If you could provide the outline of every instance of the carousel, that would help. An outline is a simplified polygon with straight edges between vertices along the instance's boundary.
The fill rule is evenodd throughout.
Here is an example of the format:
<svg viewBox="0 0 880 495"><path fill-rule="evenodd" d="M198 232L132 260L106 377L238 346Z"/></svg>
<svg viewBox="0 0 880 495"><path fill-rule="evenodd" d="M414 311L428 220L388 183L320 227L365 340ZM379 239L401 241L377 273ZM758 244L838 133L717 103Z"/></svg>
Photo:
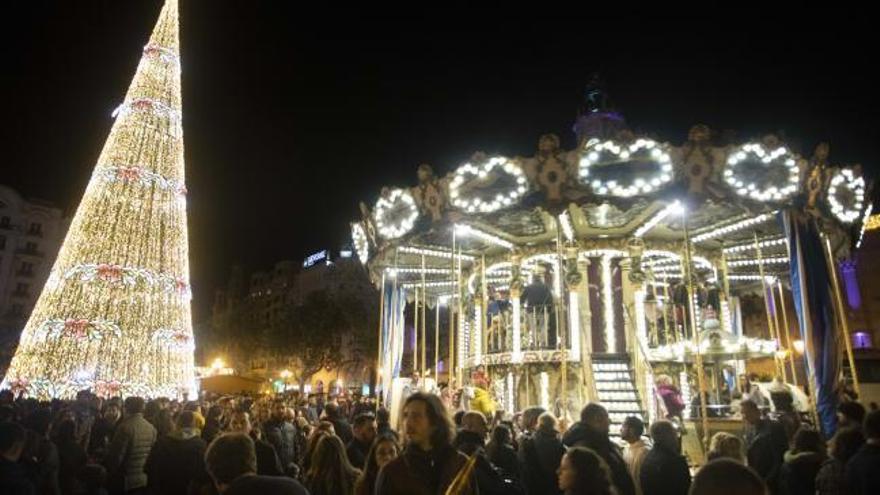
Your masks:
<svg viewBox="0 0 880 495"><path fill-rule="evenodd" d="M381 292L378 383L392 412L412 371L419 372L419 383L465 388L472 409L513 412L538 404L573 422L585 403L597 400L608 408L615 433L626 416L635 415L649 421L671 414L658 392L658 380L680 391L684 404L698 403L677 414L707 439L713 422L729 413L730 397L742 392L738 377L751 372L809 392L821 378L804 357L802 331L818 308L798 301L811 300L805 283L812 273L824 270L832 289L835 332L847 332L836 266L855 250L870 210L866 183L859 166L831 165L827 145L819 145L809 158L772 135L739 143L719 143L705 125L692 126L684 143L676 145L630 131L621 115L610 108L600 85L590 85L576 125L577 147L563 150L557 135L541 135L534 156L512 157L479 153L441 178L428 164L418 166L416 186L384 188L371 208L361 202L362 218L351 225L354 248ZM816 253L802 253L802 244L821 247L822 265L805 267Z"/></svg>

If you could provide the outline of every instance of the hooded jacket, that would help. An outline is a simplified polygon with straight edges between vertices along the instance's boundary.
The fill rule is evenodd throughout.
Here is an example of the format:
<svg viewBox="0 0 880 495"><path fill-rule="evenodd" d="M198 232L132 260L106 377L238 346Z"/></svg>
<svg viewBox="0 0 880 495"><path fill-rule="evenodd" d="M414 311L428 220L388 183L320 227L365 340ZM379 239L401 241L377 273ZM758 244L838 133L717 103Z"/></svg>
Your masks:
<svg viewBox="0 0 880 495"><path fill-rule="evenodd" d="M816 492L816 485L815 481L818 473L826 457L822 454L814 452L801 452L787 451L784 456L784 462L780 471L779 488L779 492L784 495L814 495Z"/></svg>

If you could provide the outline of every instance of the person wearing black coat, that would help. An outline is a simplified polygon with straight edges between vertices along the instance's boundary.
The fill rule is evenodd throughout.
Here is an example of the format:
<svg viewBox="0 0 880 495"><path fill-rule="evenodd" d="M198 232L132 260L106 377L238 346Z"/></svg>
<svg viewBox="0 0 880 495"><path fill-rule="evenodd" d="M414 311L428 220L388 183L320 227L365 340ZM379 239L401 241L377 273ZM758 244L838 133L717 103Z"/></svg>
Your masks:
<svg viewBox="0 0 880 495"><path fill-rule="evenodd" d="M462 428L455 437L453 445L458 451L468 456L476 455L477 459L474 470L477 487L481 495L505 495L518 493L517 486L512 479L505 479L501 471L490 462L485 452L485 438L487 429L486 420L482 413L472 411L466 413L462 419Z"/></svg>
<svg viewBox="0 0 880 495"><path fill-rule="evenodd" d="M195 428L195 420L192 412L184 411L178 418L176 428L170 433L158 438L147 459L145 467L148 485L152 492L170 495L185 495L198 493L201 487L209 483L204 461L207 445L204 439L199 436L199 430Z"/></svg>
<svg viewBox="0 0 880 495"><path fill-rule="evenodd" d="M229 432L245 433L250 436L254 443L257 465L257 474L268 476L283 476L284 472L277 454L273 446L260 438L261 434L259 428L254 428L251 422L249 413L242 411L236 411L231 416L229 424Z"/></svg>
<svg viewBox="0 0 880 495"><path fill-rule="evenodd" d="M24 428L12 422L0 422L0 493L11 495L33 495L37 493L34 485L28 478L25 471L19 461L25 445L26 435Z"/></svg>
<svg viewBox="0 0 880 495"><path fill-rule="evenodd" d="M283 471L288 474L298 472L299 468L296 463L297 455L297 431L295 426L286 420L286 407L284 403L279 401L273 406L272 417L263 424L264 433L263 437L275 450L281 463Z"/></svg>
<svg viewBox="0 0 880 495"><path fill-rule="evenodd" d="M510 478L520 480L519 468L517 458L517 453L512 444L511 439L511 431L505 424L499 424L493 429L491 441L487 445L486 450L487 456L490 462L501 470L504 475Z"/></svg>
<svg viewBox="0 0 880 495"><path fill-rule="evenodd" d="M31 413L25 421L25 425L27 429L25 446L21 456L20 462L31 481L36 488L37 493L60 493L58 476L60 468L60 461L57 446L48 437L52 414L51 410L47 407L40 407Z"/></svg>
<svg viewBox="0 0 880 495"><path fill-rule="evenodd" d="M206 444L210 444L216 436L222 433L223 429L223 408L218 405L214 405L209 408L204 427L201 432L201 436Z"/></svg>
<svg viewBox="0 0 880 495"><path fill-rule="evenodd" d="M619 448L609 440L610 419L604 407L596 403L590 403L585 406L581 412L580 421L575 423L565 434L562 440L563 444L569 447L580 446L591 449L603 459L610 469L611 477L619 495L635 495L635 486Z"/></svg>
<svg viewBox="0 0 880 495"><path fill-rule="evenodd" d="M121 418L121 408L117 403L111 402L105 406L101 416L95 419L91 429L88 447L88 453L94 460L102 461L111 440L114 434L116 426Z"/></svg>
<svg viewBox="0 0 880 495"><path fill-rule="evenodd" d="M680 453L679 440L675 428L671 422L664 420L660 420L651 425L651 435L653 439L653 447L647 454L641 466L639 481L643 495L686 495L690 489L691 477L686 459Z"/></svg>
<svg viewBox="0 0 880 495"><path fill-rule="evenodd" d="M330 402L325 407L324 412L327 420L333 424L335 433L343 442L344 445L349 445L347 444L353 440L353 431L351 426L341 412L338 405L334 402Z"/></svg>
<svg viewBox="0 0 880 495"><path fill-rule="evenodd" d="M364 470L367 456L376 436L376 431L377 427L375 419L372 413L364 413L354 418L353 438L346 447L346 453L351 464L355 468Z"/></svg>
<svg viewBox="0 0 880 495"><path fill-rule="evenodd" d="M64 420L58 426L56 435L59 458L59 484L62 495L72 495L77 492L77 473L87 464L87 458L86 453L76 439L76 424L71 420Z"/></svg>
<svg viewBox="0 0 880 495"><path fill-rule="evenodd" d="M748 424L745 437L746 442L746 454L748 465L758 473L773 492L778 485L779 473L783 463L785 453L788 447L787 437L783 426L779 423L763 417L756 403L750 400L744 400L741 404L741 409L744 421Z"/></svg>
<svg viewBox="0 0 880 495"><path fill-rule="evenodd" d="M559 438L556 417L551 413L547 412L540 415L537 421L538 426L535 432L522 437L517 454L522 481L528 495L557 495L562 493L558 486L557 473L562 458L566 450Z"/></svg>
<svg viewBox="0 0 880 495"><path fill-rule="evenodd" d="M847 463L845 469L845 479L848 487L853 495L864 495L875 493L880 483L880 411L876 410L870 412L864 420L863 429L866 438L866 442L861 448Z"/></svg>

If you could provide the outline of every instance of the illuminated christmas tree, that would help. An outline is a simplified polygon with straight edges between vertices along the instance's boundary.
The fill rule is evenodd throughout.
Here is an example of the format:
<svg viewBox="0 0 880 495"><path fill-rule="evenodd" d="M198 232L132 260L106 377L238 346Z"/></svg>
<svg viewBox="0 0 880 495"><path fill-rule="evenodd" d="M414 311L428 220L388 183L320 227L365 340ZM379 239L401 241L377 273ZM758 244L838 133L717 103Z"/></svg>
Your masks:
<svg viewBox="0 0 880 495"><path fill-rule="evenodd" d="M35 397L73 397L77 391L90 388L100 395L178 396L194 392L193 341L191 317L183 145L177 0L166 1L123 103L112 114L116 118L46 284L23 331L19 345L2 386Z"/></svg>

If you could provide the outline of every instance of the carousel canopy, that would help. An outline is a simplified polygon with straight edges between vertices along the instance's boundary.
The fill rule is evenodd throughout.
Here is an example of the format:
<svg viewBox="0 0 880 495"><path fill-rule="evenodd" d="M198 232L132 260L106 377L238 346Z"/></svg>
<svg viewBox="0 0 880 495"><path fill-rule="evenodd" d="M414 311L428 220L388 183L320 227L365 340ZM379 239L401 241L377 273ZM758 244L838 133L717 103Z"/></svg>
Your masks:
<svg viewBox="0 0 880 495"><path fill-rule="evenodd" d="M476 261L486 260L488 280L509 278L509 263L505 263L511 252L520 253L523 260L558 251L560 245L577 248L582 252L613 250L623 255L634 241L644 246L643 262L670 276L681 276L674 263L687 230L695 251L695 268L711 271L718 265L708 260L724 253L731 283L759 283L756 256L759 247L766 275L783 275L787 270L787 245L778 212L788 209L816 217L840 257L846 257L858 241L870 212L867 183L859 165L831 164L828 146L821 143L808 158L772 134L742 143L722 144L713 141L710 129L702 124L691 127L686 142L676 145L633 133L624 126L622 119L595 95L575 126L580 142L574 150L561 150L559 138L551 134L541 136L534 156L508 157L478 153L440 178L428 164L418 166L415 186L383 188L372 207L361 202L362 218L352 224L353 245L374 276L391 269L404 283L423 284L438 295L451 288L451 273L460 265L466 271Z"/></svg>

